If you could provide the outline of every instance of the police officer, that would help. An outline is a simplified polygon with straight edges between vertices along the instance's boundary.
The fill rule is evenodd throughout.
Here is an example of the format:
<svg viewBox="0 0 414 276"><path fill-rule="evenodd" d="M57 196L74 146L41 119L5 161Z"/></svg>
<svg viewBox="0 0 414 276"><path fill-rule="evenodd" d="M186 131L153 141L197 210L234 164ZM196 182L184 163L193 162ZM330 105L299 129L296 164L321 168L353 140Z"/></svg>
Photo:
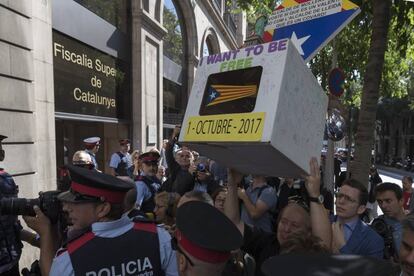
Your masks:
<svg viewBox="0 0 414 276"><path fill-rule="evenodd" d="M0 218L0 275L11 276L19 275L19 268L18 264L22 250L22 244L20 240L19 234L22 228L16 216L10 215L2 215ZM18 188L10 174L3 170L5 169L0 168L0 200L4 198L16 198L18 193ZM2 147L2 140L7 138L6 136L0 135L0 161L3 161L5 157L5 152Z"/></svg>
<svg viewBox="0 0 414 276"><path fill-rule="evenodd" d="M177 250L177 261L180 275L193 276L199 276L222 275L223 270L227 262L231 256L231 251L239 248L242 244L242 235L235 225L221 212L213 206L207 203L199 201L188 201L180 206L177 211L176 227L175 238L172 239L173 248Z"/></svg>
<svg viewBox="0 0 414 276"><path fill-rule="evenodd" d="M111 167L111 174L114 176L128 176L128 172L127 171L132 165L131 155L129 154L130 146L130 140L126 139L120 139L119 142L120 147L120 151L117 152L112 154L110 162L109 167Z"/></svg>
<svg viewBox="0 0 414 276"><path fill-rule="evenodd" d="M99 150L100 144L100 137L90 137L83 140L85 146L85 150L91 157L92 161L94 165L95 170L99 170L98 168L98 164L96 160L96 155Z"/></svg>
<svg viewBox="0 0 414 276"><path fill-rule="evenodd" d="M154 151L150 151L142 154L138 157L141 163L141 168L142 170L141 175L135 178L135 183L137 191L137 197L136 204L138 208L142 211L146 213L152 213L155 207L154 198L155 194L160 190L161 184L160 180L155 176L158 170L158 166L160 158L160 154Z"/></svg>
<svg viewBox="0 0 414 276"><path fill-rule="evenodd" d="M70 239L65 247L59 250L53 261L50 271L50 276L81 275L177 275L176 258L175 253L171 248L170 236L166 231L152 223L133 221L123 214L124 209L122 204L126 193L133 188L133 184L125 182L115 177L78 167L69 166L72 181L70 190L59 195L59 199L63 202L63 209L68 215L71 226L69 232Z"/></svg>

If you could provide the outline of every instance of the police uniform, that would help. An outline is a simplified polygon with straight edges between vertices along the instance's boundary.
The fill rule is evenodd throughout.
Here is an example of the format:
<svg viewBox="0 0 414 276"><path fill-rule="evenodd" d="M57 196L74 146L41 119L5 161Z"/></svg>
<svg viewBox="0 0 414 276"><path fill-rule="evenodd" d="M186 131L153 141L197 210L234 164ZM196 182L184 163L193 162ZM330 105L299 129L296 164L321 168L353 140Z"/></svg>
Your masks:
<svg viewBox="0 0 414 276"><path fill-rule="evenodd" d="M154 212L153 211L155 207L155 203L154 199L155 195L161 188L161 183L159 179L155 176L148 176L142 173L134 179L137 191L137 196L136 205L140 206L140 210L146 213ZM158 164L160 156L157 152L148 152L140 155L139 158L141 162L149 164Z"/></svg>
<svg viewBox="0 0 414 276"><path fill-rule="evenodd" d="M175 252L171 249L170 236L165 230L151 223L130 220L127 215L123 215L120 219L111 221L93 223L90 229L68 242L66 246L58 251L51 268L50 275L60 276L75 275L178 275ZM63 201L81 203L97 200L103 200L113 204L122 204L127 191L133 188L133 184L128 183L112 176L72 166L69 166L72 181L70 190L59 195L59 199Z"/></svg>
<svg viewBox="0 0 414 276"><path fill-rule="evenodd" d="M238 249L242 244L242 236L240 232L237 228L224 214L214 207L206 203L199 201L189 201L180 206L177 210L176 227L176 236L173 241L178 251L183 250L193 257L201 261L213 264L218 264L227 262L231 256L231 251Z"/></svg>
<svg viewBox="0 0 414 276"><path fill-rule="evenodd" d="M85 146L95 146L100 145L100 137L90 137L83 140ZM91 159L95 169L98 170L98 164L96 160L95 154L90 150L89 149L85 149L85 153L86 151L91 157Z"/></svg>
<svg viewBox="0 0 414 276"><path fill-rule="evenodd" d="M117 176L128 176L128 170L132 165L131 155L128 152L124 153L120 151L117 152L112 154L110 161L109 166L115 170ZM119 142L120 146L127 145L131 142L127 139L120 139Z"/></svg>
<svg viewBox="0 0 414 276"><path fill-rule="evenodd" d="M22 228L16 216L12 215L1 215L0 218L0 274L7 276L15 276L19 275L19 268L18 264L22 250L22 244L19 237L19 233ZM10 198L16 198L18 193L18 189L11 175L9 174L0 167L0 199ZM3 158L4 154L1 145L2 140L7 138L6 136L0 135L0 148L2 152L1 155ZM3 161L2 157L0 161Z"/></svg>

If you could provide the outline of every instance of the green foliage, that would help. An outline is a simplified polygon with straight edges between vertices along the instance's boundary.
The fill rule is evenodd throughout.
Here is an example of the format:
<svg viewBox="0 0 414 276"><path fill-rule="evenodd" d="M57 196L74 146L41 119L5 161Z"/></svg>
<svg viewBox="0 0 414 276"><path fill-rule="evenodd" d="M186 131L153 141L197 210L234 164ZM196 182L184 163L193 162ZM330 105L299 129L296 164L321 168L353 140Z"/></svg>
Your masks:
<svg viewBox="0 0 414 276"><path fill-rule="evenodd" d="M365 70L368 59L368 52L370 45L370 41L372 18L372 1L360 0L353 0L354 3L360 6L361 10L360 14L339 34L312 59L309 64L312 71L315 76L320 82L322 87L328 91L327 82L328 75L333 66L332 62L335 55L337 58L337 66L343 70L346 76L345 89L350 96L341 98L344 104L350 105L359 106L362 92L362 85L364 81ZM388 48L386 53L380 93L384 97L396 97L400 98L405 97L410 93L410 99L414 101L414 34L413 30L414 22L414 4L403 0L395 0L392 9L392 17L390 26ZM260 1L238 0L239 6L257 17L265 13L264 5L270 8L276 1Z"/></svg>
<svg viewBox="0 0 414 276"><path fill-rule="evenodd" d="M254 24L257 18L264 15L267 16L271 14L274 9L275 6L281 2L282 1L274 0L236 0L236 2L238 6L241 10L245 11L247 15L247 20L250 24ZM228 5L231 1L232 0L227 0ZM238 12L237 9L236 11L232 11L234 12Z"/></svg>
<svg viewBox="0 0 414 276"><path fill-rule="evenodd" d="M183 41L181 31L181 27L177 15L172 11L164 7L163 14L163 25L168 31L166 35L163 40L164 44L163 46L164 54L165 55L176 63L182 66L183 54Z"/></svg>

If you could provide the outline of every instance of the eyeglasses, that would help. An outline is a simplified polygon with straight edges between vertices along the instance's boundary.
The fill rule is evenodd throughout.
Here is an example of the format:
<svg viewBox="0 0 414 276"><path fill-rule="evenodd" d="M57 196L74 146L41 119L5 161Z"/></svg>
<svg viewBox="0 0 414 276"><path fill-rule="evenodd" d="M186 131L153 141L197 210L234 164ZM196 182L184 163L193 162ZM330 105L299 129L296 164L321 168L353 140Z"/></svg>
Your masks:
<svg viewBox="0 0 414 276"><path fill-rule="evenodd" d="M192 266L194 266L194 264L191 260L178 245L178 241L177 241L176 237L172 237L171 240L171 245L172 249L181 253L190 264Z"/></svg>
<svg viewBox="0 0 414 276"><path fill-rule="evenodd" d="M358 200L353 199L347 195L339 192L337 192L336 195L337 200L342 199L343 199L347 202L352 203L358 203Z"/></svg>

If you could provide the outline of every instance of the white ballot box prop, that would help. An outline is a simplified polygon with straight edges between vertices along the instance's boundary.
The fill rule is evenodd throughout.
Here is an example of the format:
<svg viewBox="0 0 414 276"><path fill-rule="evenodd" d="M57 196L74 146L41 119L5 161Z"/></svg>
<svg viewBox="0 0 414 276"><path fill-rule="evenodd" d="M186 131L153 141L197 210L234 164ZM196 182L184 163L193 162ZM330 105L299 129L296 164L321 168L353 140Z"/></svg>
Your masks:
<svg viewBox="0 0 414 276"><path fill-rule="evenodd" d="M225 166L235 168L241 172L268 176L297 177L309 173L309 161L312 156L320 158L328 98L290 40L279 40L246 48L204 57L199 64L179 137L179 142Z"/></svg>

